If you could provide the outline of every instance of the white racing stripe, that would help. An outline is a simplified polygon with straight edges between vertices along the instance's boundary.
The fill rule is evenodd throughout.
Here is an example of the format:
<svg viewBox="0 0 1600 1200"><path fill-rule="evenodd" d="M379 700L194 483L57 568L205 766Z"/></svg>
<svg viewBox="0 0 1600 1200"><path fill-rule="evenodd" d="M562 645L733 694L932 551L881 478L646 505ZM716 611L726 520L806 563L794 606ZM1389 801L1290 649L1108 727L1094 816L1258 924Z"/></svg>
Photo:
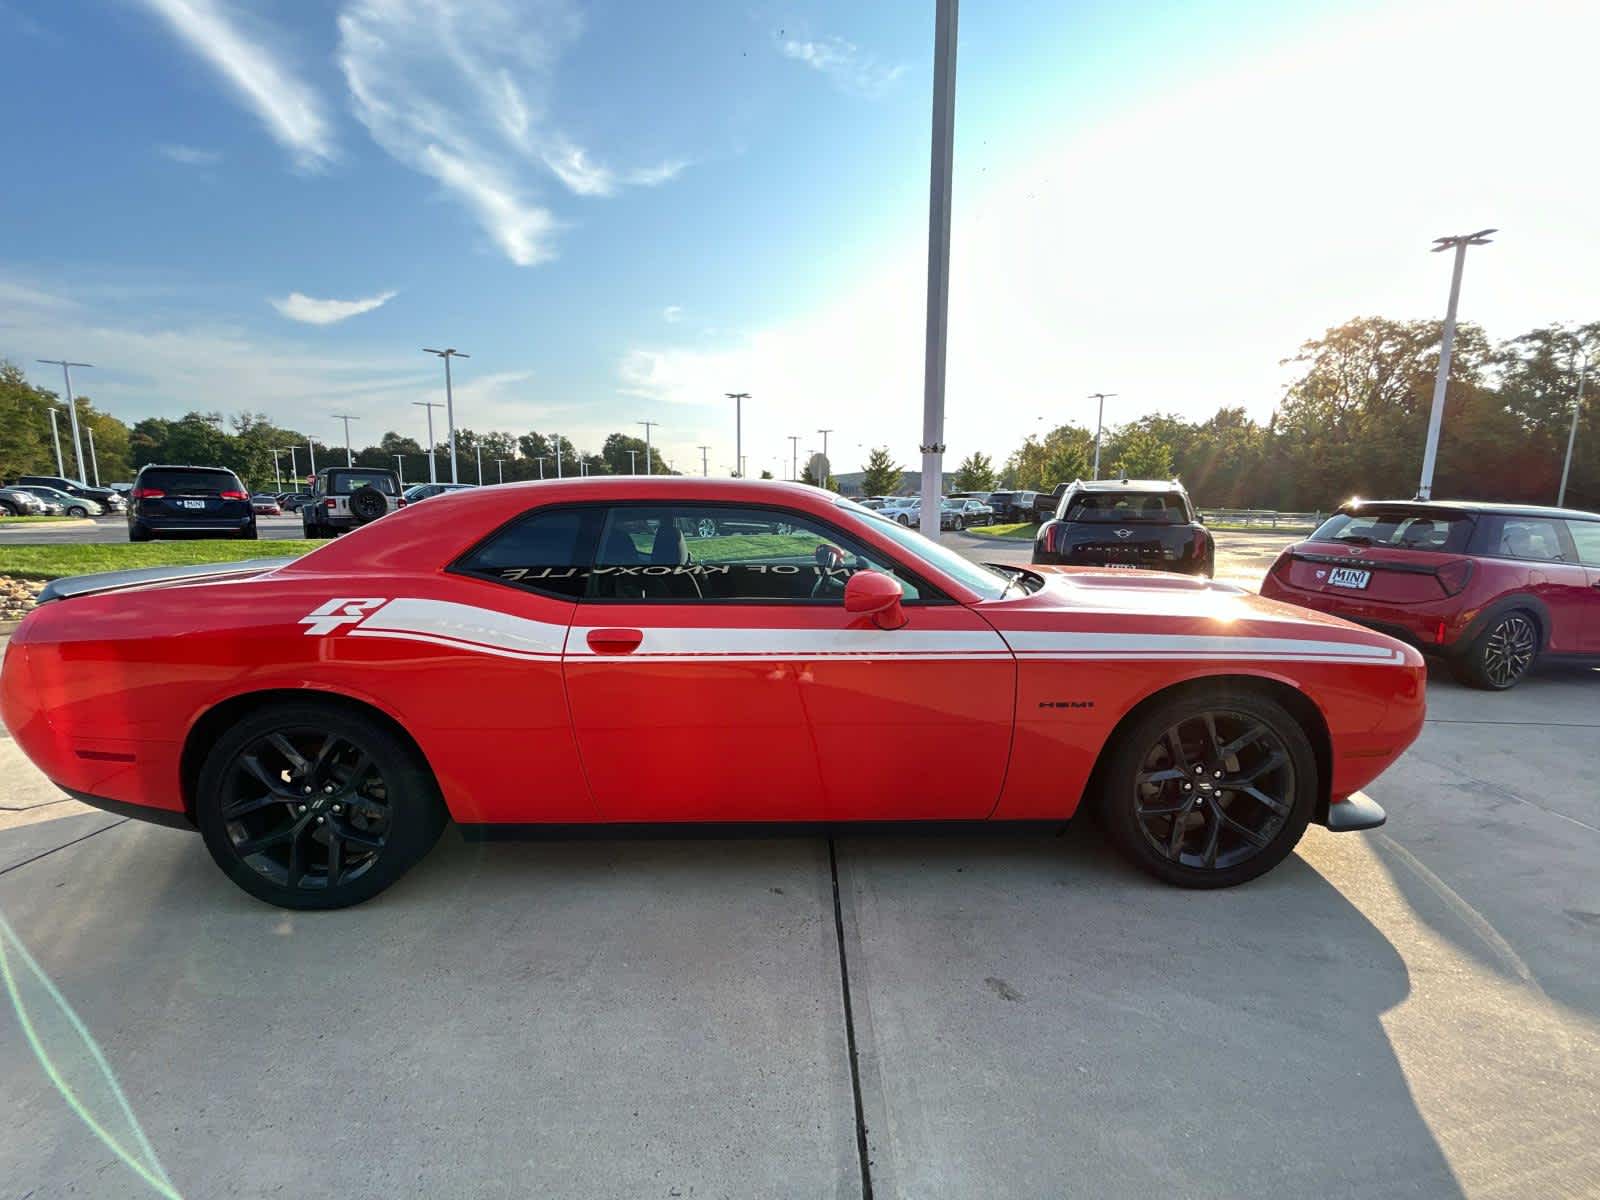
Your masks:
<svg viewBox="0 0 1600 1200"><path fill-rule="evenodd" d="M563 657L593 661L679 661L689 658L729 662L810 659L920 661L1010 661L1033 662L1056 661L1281 661L1393 666L1404 662L1403 652L1371 643L1265 637L1011 630L1003 635L987 628L959 631L744 627L640 627L644 638L635 652L618 654L597 653L588 643L590 633L615 626L572 626L528 619L490 609L442 601L402 598L383 603L346 632L346 636L400 640L529 661L558 661Z"/></svg>
<svg viewBox="0 0 1600 1200"><path fill-rule="evenodd" d="M567 631L564 625L527 619L486 608L433 600L400 598L381 606L350 632L350 636L384 637L420 641L518 657L559 659Z"/></svg>
<svg viewBox="0 0 1600 1200"><path fill-rule="evenodd" d="M588 635L598 627L573 626L568 644L568 657L648 659L714 658L720 660L758 660L811 658L888 658L897 660L1008 659L1012 658L1002 638L991 630L939 631L859 629L849 630L773 628L642 627L643 640L637 650L627 654L598 654L588 646Z"/></svg>
<svg viewBox="0 0 1600 1200"><path fill-rule="evenodd" d="M1117 659L1283 660L1385 665L1404 663L1404 654L1398 650L1369 643L1241 636L1199 635L1129 634L1103 632L1009 631L1005 637L1022 661L1060 659L1080 660Z"/></svg>

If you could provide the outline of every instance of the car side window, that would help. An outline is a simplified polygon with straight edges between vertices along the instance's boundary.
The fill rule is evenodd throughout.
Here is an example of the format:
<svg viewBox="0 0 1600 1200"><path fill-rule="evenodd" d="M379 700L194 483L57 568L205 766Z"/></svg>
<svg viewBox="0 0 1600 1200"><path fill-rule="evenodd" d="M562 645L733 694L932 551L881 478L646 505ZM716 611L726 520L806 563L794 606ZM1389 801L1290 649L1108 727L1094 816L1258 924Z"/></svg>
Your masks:
<svg viewBox="0 0 1600 1200"><path fill-rule="evenodd" d="M1495 553L1500 556L1533 561L1564 561L1565 557L1561 535L1556 520L1541 518L1504 517Z"/></svg>
<svg viewBox="0 0 1600 1200"><path fill-rule="evenodd" d="M1600 521L1568 520L1566 524L1577 549L1579 560L1587 566L1600 568Z"/></svg>
<svg viewBox="0 0 1600 1200"><path fill-rule="evenodd" d="M848 577L860 570L876 570L897 579L908 602L921 598L916 583L895 570L889 561L809 517L777 508L685 505L617 506L606 512L586 598L600 600L841 604Z"/></svg>
<svg viewBox="0 0 1600 1200"><path fill-rule="evenodd" d="M453 569L463 574L573 599L584 596L589 574L589 531L598 523L600 512L592 509L536 510L503 527L464 556Z"/></svg>

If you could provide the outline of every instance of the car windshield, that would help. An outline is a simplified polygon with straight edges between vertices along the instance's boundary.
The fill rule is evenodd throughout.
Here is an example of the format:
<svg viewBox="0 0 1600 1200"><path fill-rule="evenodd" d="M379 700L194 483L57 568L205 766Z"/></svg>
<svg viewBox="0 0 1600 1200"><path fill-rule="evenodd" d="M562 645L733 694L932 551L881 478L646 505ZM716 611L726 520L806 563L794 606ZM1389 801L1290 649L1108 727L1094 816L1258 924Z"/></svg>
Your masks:
<svg viewBox="0 0 1600 1200"><path fill-rule="evenodd" d="M1013 577L968 559L956 551L847 498L840 498L836 504L842 513L894 542L913 557L927 562L963 584L986 599L999 599L1013 585Z"/></svg>
<svg viewBox="0 0 1600 1200"><path fill-rule="evenodd" d="M1453 553L1465 552L1474 523L1473 515L1446 509L1432 509L1364 507L1358 512L1339 512L1330 517L1311 536L1311 541L1348 543L1384 546L1401 549Z"/></svg>
<svg viewBox="0 0 1600 1200"><path fill-rule="evenodd" d="M243 491L242 486L237 476L226 470L149 469L141 473L137 485L143 489L157 490L172 494L215 495L225 491Z"/></svg>
<svg viewBox="0 0 1600 1200"><path fill-rule="evenodd" d="M361 487L371 487L378 491L388 495L399 495L399 490L394 474L384 471L339 470L330 473L327 488L329 494L339 494L352 491Z"/></svg>
<svg viewBox="0 0 1600 1200"><path fill-rule="evenodd" d="M1131 492L1086 492L1075 495L1068 504L1063 519L1074 522L1181 524L1189 520L1182 494L1174 493Z"/></svg>

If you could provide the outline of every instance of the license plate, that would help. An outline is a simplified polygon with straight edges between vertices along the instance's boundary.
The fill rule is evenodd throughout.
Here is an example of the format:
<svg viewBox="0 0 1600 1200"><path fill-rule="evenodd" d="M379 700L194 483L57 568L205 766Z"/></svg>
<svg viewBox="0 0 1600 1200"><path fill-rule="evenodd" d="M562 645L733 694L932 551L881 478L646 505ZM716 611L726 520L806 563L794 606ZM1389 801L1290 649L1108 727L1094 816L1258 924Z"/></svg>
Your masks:
<svg viewBox="0 0 1600 1200"><path fill-rule="evenodd" d="M1327 582L1331 586L1352 589L1366 589L1371 577L1371 571L1352 568L1333 568L1329 573Z"/></svg>
<svg viewBox="0 0 1600 1200"><path fill-rule="evenodd" d="M1139 569L1137 564L1127 563L1108 562L1101 565L1106 569L1118 569L1135 570Z"/></svg>
<svg viewBox="0 0 1600 1200"><path fill-rule="evenodd" d="M202 500L184 500L180 502L182 506L187 509L205 509L205 502Z"/></svg>

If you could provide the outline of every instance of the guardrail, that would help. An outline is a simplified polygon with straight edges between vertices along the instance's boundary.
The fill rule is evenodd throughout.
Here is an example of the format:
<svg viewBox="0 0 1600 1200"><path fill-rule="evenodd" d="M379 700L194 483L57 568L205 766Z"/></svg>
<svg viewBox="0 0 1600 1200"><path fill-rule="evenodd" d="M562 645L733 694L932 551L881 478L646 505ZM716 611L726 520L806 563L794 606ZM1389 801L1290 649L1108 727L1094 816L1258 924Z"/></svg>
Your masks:
<svg viewBox="0 0 1600 1200"><path fill-rule="evenodd" d="M1314 529L1326 519L1326 514L1319 512L1284 512L1273 510L1234 509L1204 509L1201 516L1207 524L1234 525L1274 530L1285 529Z"/></svg>

